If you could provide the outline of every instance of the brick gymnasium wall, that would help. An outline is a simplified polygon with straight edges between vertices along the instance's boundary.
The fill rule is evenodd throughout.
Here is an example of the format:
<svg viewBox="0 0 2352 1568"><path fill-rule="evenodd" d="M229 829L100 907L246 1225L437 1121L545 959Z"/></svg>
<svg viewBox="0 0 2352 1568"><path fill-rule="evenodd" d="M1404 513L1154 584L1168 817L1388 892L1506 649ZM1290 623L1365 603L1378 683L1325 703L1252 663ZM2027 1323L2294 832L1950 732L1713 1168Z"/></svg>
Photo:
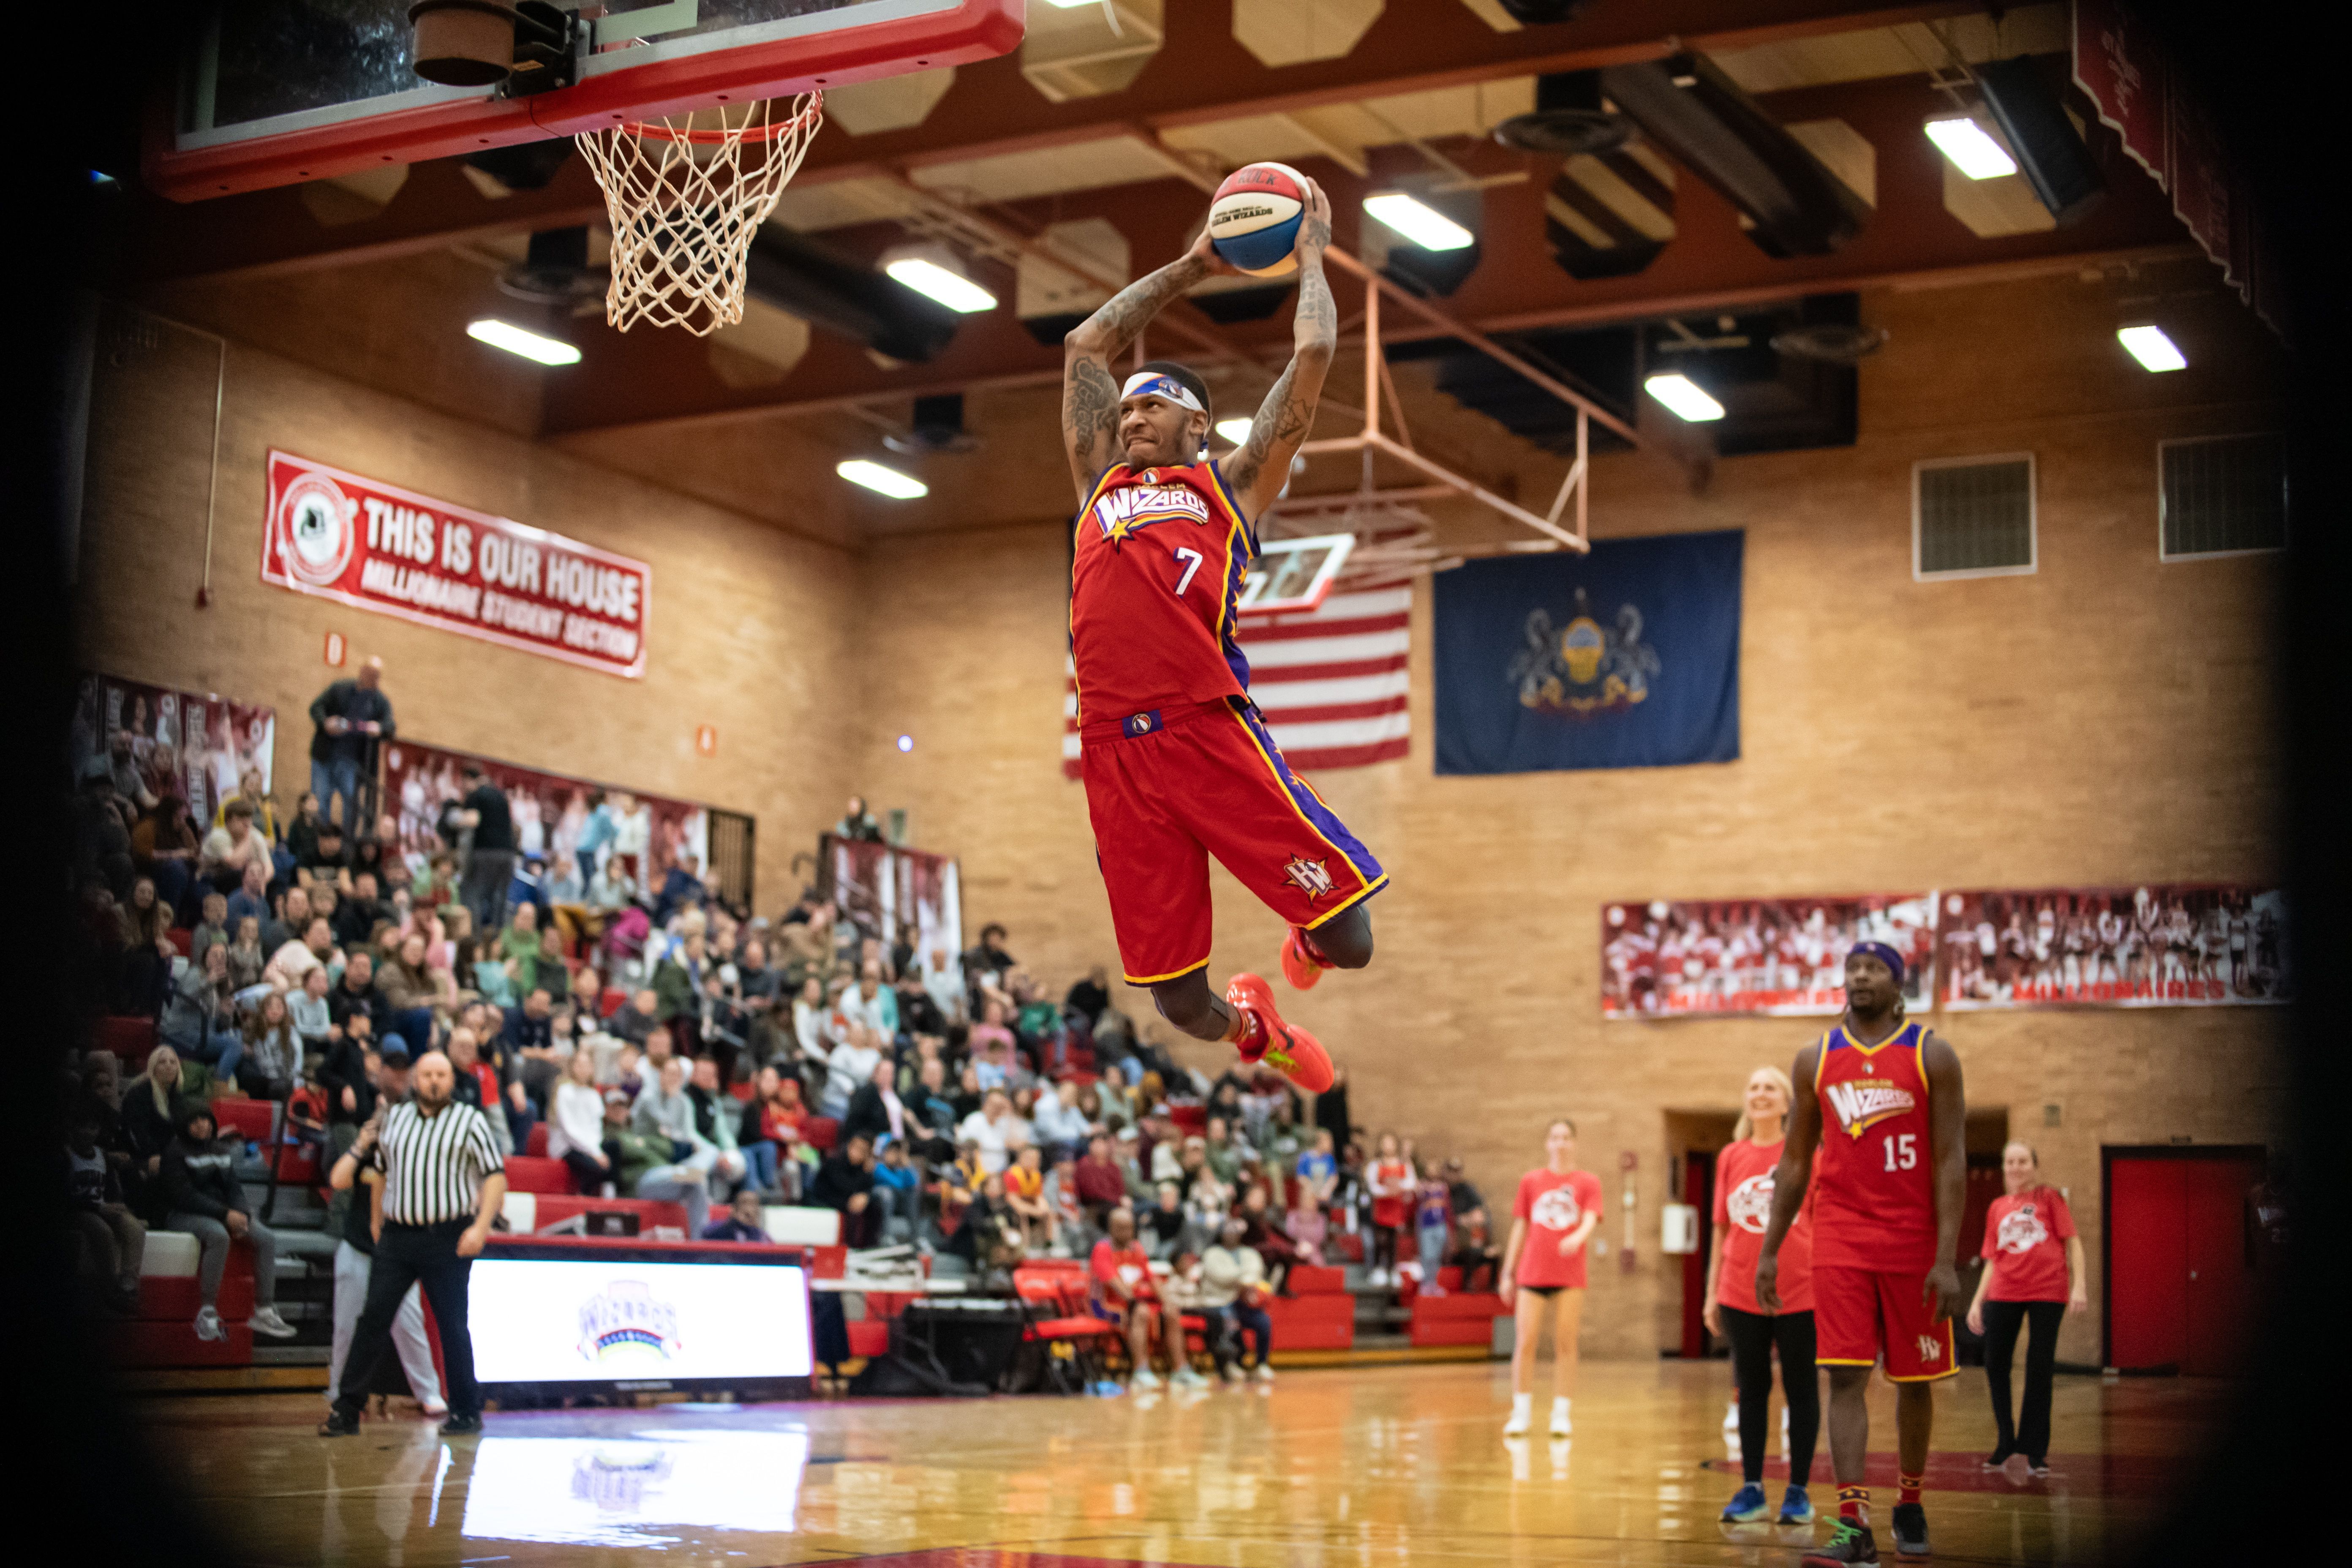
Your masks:
<svg viewBox="0 0 2352 1568"><path fill-rule="evenodd" d="M78 601L81 662L124 678L204 690L277 707L276 792L286 800L308 784L309 704L327 683L381 654L402 732L417 740L753 814L761 819L757 883L765 904L784 895L792 854L809 846L788 827L837 816L857 721L849 599L858 578L850 554L465 419L432 411L232 342L228 349L209 609L197 610L216 356L213 342L111 307L101 322L91 417ZM646 675L628 680L264 584L259 578L266 454L272 446L648 561L653 574ZM350 641L346 668L326 668L321 648L331 628ZM719 732L716 756L696 753L695 727L708 722Z"/></svg>
<svg viewBox="0 0 2352 1568"><path fill-rule="evenodd" d="M1517 1173L1540 1161L1544 1120L1565 1110L1580 1125L1582 1162L1603 1176L1612 1251L1623 1236L1620 1152L1638 1157L1637 1271L1599 1267L1586 1321L1591 1352L1646 1355L1680 1342L1681 1262L1656 1253L1672 1112L1730 1111L1753 1065L1787 1062L1819 1026L1804 1019L1602 1024L1598 1012L1600 905L1606 900L2262 877L2276 868L2266 837L2279 763L2269 724L2265 642L2275 571L2263 558L2161 566L2155 556L2155 441L2260 427L2268 346L2223 314L2206 353L2226 365L2154 378L2121 359L2104 305L2072 280L1871 298L1865 314L1894 335L1863 374L1862 439L1855 448L1724 460L1701 496L1672 465L1636 454L1600 459L1592 521L1601 537L1739 526L1748 531L1740 762L1721 766L1448 779L1433 776L1428 593L1415 598L1411 758L1315 781L1395 876L1374 903L1380 953L1370 972L1333 976L1295 1009L1350 1068L1355 1119L1463 1158L1493 1204L1507 1209ZM1116 966L1079 785L1058 775L1065 551L1059 521L904 539L867 553L867 781L878 802L910 806L919 837L961 854L968 920L1003 919L1013 953L1058 984L1095 962ZM1966 1062L1972 1106L2001 1108L2074 1197L2096 1280L2101 1143L2261 1141L2284 1078L2270 1062L2271 1016L2236 1010L1955 1016L1945 1027ZM2021 450L2039 454L2042 571L2031 576L1918 584L1910 579L1910 466L1917 458ZM1273 965L1281 926L1220 871L1213 975ZM1407 385L1414 434L1427 447L1507 470L1527 449ZM1549 498L1561 468L1531 455L1516 463L1520 495ZM2096 1310L2066 1327L2061 1354L2089 1362L2100 1353ZM1486 524L1449 513L1448 538ZM918 740L910 759L889 748L901 730ZM1183 1053L1213 1072L1217 1052Z"/></svg>
<svg viewBox="0 0 2352 1568"><path fill-rule="evenodd" d="M1786 1062L1815 1029L1802 1019L1603 1025L1598 1016L1599 908L1602 900L2264 877L2277 868L2266 837L2279 767L2266 706L2274 564L2260 558L2162 566L2155 559L2155 441L2263 427L2273 350L2229 300L2210 300L2187 335L2194 369L2148 377L2116 352L2105 289L2068 279L1870 297L1864 312L1894 338L1862 374L1862 441L1852 449L1724 460L1702 488L1658 457L1600 459L1592 525L1601 537L1738 526L1748 531L1741 761L1717 767L1440 780L1432 774L1426 592L1415 605L1413 755L1317 782L1395 874L1376 905L1381 955L1369 973L1336 976L1297 1007L1350 1068L1356 1120L1462 1157L1497 1206L1540 1152L1544 1119L1569 1111L1609 1194L1612 1251L1623 1237L1620 1152L1638 1157L1637 1268L1597 1268L1585 1344L1592 1354L1649 1355L1679 1341L1680 1261L1657 1255L1658 1210L1686 1129L1717 1124L1757 1062ZM982 452L927 466L933 499L898 510L860 502L872 543L854 557L697 501L589 466L589 457L736 505L782 493L741 435L532 447L244 349L232 349L212 611L194 612L212 350L167 336L151 363L104 370L94 416L81 595L91 663L278 704L281 768L299 766L320 636L331 624L392 662L391 688L415 735L716 802L761 816L763 908L786 889L783 858L855 787L911 813L917 841L962 857L967 924L1003 920L1014 952L1057 989L1094 963L1116 966L1080 787L1060 776L1066 500L1047 392L973 400ZM263 587L257 580L262 449L271 442L646 558L656 573L651 674L629 684ZM2262 1011L2029 1014L1950 1020L1975 1105L2039 1142L2050 1180L2072 1187L2096 1274L2101 1143L2262 1141L2284 1081ZM2032 576L1918 585L1909 578L1909 467L1916 458L2021 450L2039 455L2042 570ZM1526 497L1549 499L1561 467L1436 397L1411 365L1399 374L1421 444ZM1279 925L1219 872L1216 973L1273 964ZM1446 510L1449 541L1506 537L1478 513ZM2067 1326L2064 1357L2098 1355L2096 1311ZM719 725L718 759L692 755L693 723ZM1221 1053L1187 1045L1181 1054L1213 1071Z"/></svg>

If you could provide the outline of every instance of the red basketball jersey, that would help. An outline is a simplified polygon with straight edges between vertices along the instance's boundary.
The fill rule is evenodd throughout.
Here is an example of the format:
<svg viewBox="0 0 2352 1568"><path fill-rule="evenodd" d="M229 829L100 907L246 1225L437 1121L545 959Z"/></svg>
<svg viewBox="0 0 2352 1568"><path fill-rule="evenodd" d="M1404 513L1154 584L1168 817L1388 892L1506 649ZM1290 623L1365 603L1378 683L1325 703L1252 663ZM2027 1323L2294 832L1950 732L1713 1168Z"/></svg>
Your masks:
<svg viewBox="0 0 2352 1568"><path fill-rule="evenodd" d="M1256 542L1213 460L1193 465L1134 471L1116 464L1100 478L1076 521L1070 627L1081 724L1123 720L1160 710L1213 701L1246 692L1249 667L1234 637L1235 605Z"/></svg>
<svg viewBox="0 0 2352 1568"><path fill-rule="evenodd" d="M1822 1131L1812 1179L1815 1265L1923 1275L1935 1263L1937 1229L1927 1082L1921 1058L1927 1026L1915 1020L1875 1046L1859 1046L1838 1026L1823 1036L1815 1077Z"/></svg>

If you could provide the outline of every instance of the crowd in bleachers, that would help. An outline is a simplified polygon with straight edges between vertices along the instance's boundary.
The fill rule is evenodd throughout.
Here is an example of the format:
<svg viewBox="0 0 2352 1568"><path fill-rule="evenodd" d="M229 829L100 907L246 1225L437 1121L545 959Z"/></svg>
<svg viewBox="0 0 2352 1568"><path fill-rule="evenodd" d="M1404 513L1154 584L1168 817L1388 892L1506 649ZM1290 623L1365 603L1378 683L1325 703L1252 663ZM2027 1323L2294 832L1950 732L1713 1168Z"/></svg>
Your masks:
<svg viewBox="0 0 2352 1568"><path fill-rule="evenodd" d="M1433 1293L1442 1266L1491 1275L1496 1251L1483 1203L1454 1163L1423 1160L1391 1135L1369 1152L1349 1125L1345 1079L1309 1105L1276 1073L1236 1063L1213 1080L1178 1063L1119 1005L1099 967L1057 994L1011 953L1004 928L988 924L969 952L921 951L913 930L868 930L811 890L770 920L726 904L684 859L653 889L585 847L556 867L521 858L497 886L472 873L468 837L497 838L503 809L495 783L474 776L443 853L402 855L388 816L368 828L336 779L331 812L308 790L283 809L253 776L201 830L176 798L147 795L102 758L85 764L75 804L89 987L109 1018L76 1083L68 1164L85 1221L87 1270L116 1301L135 1289L143 1226L188 1231L204 1246L198 1335L217 1338L220 1261L233 1237L255 1248L257 1333L291 1334L268 1296L269 1229L253 1214L225 1152L253 1138L297 1181L331 1167L425 1050L447 1054L463 1099L488 1112L516 1190L676 1205L689 1235L758 1238L768 1205L832 1209L846 1247L908 1247L935 1268L1004 1283L1024 1259L1066 1258L1089 1270L1097 1303L1132 1325L1131 1298L1171 1311L1205 1307L1266 1349L1262 1297L1285 1292L1291 1268L1361 1262L1374 1288L1412 1278ZM860 801L835 831L879 836ZM142 1070L121 1084L119 1055Z"/></svg>

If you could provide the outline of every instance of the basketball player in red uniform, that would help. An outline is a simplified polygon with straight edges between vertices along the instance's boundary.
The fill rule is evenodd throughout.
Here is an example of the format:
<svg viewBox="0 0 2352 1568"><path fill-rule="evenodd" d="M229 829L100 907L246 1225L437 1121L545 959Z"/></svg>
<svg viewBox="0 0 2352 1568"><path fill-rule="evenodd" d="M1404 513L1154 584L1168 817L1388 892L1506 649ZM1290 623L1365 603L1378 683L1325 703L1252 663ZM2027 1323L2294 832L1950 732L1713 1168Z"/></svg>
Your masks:
<svg viewBox="0 0 2352 1568"><path fill-rule="evenodd" d="M1361 968L1373 952L1366 900L1387 881L1377 861L1286 763L1247 694L1248 666L1234 639L1235 605L1255 547L1252 521L1280 494L1309 427L1336 344L1337 312L1321 262L1330 234L1328 202L1313 182L1299 233L1295 353L1257 411L1249 437L1221 463L1204 456L1213 417L1206 384L1185 366L1153 361L1119 382L1108 367L1165 305L1207 277L1234 271L1215 254L1205 227L1185 256L1122 290L1066 338L1064 432L1077 497L1070 626L1080 721L1082 776L1127 982L1150 988L1160 1014L1195 1038L1227 1041L1314 1092L1331 1085L1330 1059L1312 1036L1282 1020L1263 978L1236 974L1220 1000L1204 977L1213 937L1208 859L1212 854L1290 925L1281 956L1285 977L1304 989L1330 967Z"/></svg>
<svg viewBox="0 0 2352 1568"><path fill-rule="evenodd" d="M1801 1558L1809 1568L1878 1562L1864 1480L1868 1438L1867 1388L1873 1364L1881 1361L1898 1391L1898 1500L1892 1518L1896 1548L1904 1557L1925 1556L1929 1549L1920 1493L1933 1423L1931 1382L1956 1374L1952 1320L1966 1309L1954 1258L1965 1187L1965 1090L1958 1059L1947 1042L1901 1013L1904 960L1891 945L1867 941L1853 947L1845 961L1847 1007L1840 1024L1799 1054L1792 1068L1792 1118L1774 1181L1772 1214L1756 1264L1755 1296L1763 1312L1780 1311L1780 1252L1811 1189L1812 1282L1819 1363L1831 1373L1829 1433L1841 1512L1832 1539Z"/></svg>

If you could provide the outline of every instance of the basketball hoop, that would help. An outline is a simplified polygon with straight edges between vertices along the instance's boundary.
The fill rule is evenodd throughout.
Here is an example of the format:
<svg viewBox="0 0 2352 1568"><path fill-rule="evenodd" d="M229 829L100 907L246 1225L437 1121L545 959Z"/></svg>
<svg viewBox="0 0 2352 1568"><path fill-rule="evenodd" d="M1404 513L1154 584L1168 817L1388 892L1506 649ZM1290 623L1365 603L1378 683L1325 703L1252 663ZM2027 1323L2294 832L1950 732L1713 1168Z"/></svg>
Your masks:
<svg viewBox="0 0 2352 1568"><path fill-rule="evenodd" d="M791 100L759 101L737 110L721 108L661 121L625 121L609 129L580 133L576 139L604 194L612 231L606 321L620 331L642 321L704 335L743 320L748 249L803 159L823 119L823 94L813 90Z"/></svg>

